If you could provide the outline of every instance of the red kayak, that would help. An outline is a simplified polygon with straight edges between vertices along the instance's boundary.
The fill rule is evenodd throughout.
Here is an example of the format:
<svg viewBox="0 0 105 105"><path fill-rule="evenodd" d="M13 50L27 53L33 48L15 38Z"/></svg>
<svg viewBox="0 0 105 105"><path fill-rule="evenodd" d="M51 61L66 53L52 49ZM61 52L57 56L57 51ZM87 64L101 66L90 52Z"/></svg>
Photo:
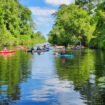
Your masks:
<svg viewBox="0 0 105 105"><path fill-rule="evenodd" d="M9 50L5 51L0 51L0 54L7 53L15 53L15 50Z"/></svg>

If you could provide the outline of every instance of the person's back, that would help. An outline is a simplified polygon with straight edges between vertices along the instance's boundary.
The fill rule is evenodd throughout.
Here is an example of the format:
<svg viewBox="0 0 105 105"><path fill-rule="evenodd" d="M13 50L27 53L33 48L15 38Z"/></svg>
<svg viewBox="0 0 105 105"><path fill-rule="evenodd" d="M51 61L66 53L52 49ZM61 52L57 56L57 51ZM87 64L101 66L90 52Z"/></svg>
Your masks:
<svg viewBox="0 0 105 105"><path fill-rule="evenodd" d="M46 48L46 45L43 45L44 48Z"/></svg>
<svg viewBox="0 0 105 105"><path fill-rule="evenodd" d="M37 50L41 50L41 49L38 45Z"/></svg>
<svg viewBox="0 0 105 105"><path fill-rule="evenodd" d="M61 50L61 55L65 55L65 48L64 46Z"/></svg>

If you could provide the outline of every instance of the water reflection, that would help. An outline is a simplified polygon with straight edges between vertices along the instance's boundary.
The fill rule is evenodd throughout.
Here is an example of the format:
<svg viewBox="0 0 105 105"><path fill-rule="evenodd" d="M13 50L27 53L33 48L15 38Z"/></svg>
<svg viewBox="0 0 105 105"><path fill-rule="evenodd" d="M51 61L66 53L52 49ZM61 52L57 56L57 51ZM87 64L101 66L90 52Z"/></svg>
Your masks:
<svg viewBox="0 0 105 105"><path fill-rule="evenodd" d="M105 66L104 68L105 62L104 63L105 58L104 53L105 52L92 50L86 49L88 50L83 50L80 55L78 51L72 52L74 55L75 56L74 59L67 59L67 60L65 64L66 65L62 65L61 59L57 57L56 60L57 73L60 79L63 80L71 81L73 82L74 90L79 92L81 96L81 99L84 100L84 104L89 105L104 105L105 103L103 97L105 94L105 90L103 91L102 87L104 87L105 88L105 84L101 84L100 84L99 80L98 82L97 80L99 77L104 75L105 77ZM105 81L103 78L104 83L105 83ZM100 85L99 87L99 83Z"/></svg>
<svg viewBox="0 0 105 105"><path fill-rule="evenodd" d="M74 55L74 59L66 58L61 58L53 55L53 51L41 53L36 53L30 54L32 53L27 53L23 50L17 50L15 54L13 56L9 57L8 56L6 60L4 60L3 56L0 56L0 104L7 105L38 105L105 105L105 58L104 51L86 49L86 50L71 51L67 52L67 54Z"/></svg>
<svg viewBox="0 0 105 105"><path fill-rule="evenodd" d="M30 57L31 56L25 56L25 52L23 51L16 51L16 54L15 52L14 56L7 57L6 60L2 57L4 56L0 56L0 104L3 105L1 104L5 105L3 104L9 105L7 104L17 101L15 100L20 100L20 88L19 84L22 82L28 80L26 79L30 77L28 75L31 73L28 65L28 61Z"/></svg>
<svg viewBox="0 0 105 105"><path fill-rule="evenodd" d="M14 55L15 52L11 53L4 53L0 54L1 57L2 55L4 59L7 59L8 56L10 56Z"/></svg>

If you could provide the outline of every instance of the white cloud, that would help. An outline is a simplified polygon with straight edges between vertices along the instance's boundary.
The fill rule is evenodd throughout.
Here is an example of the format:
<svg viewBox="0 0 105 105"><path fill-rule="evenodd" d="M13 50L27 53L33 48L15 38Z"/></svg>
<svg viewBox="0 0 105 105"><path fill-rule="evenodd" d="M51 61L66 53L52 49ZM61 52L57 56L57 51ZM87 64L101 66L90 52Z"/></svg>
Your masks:
<svg viewBox="0 0 105 105"><path fill-rule="evenodd" d="M51 22L53 22L52 18L50 17L42 17L41 16L37 17L36 25L37 23L37 25L41 25L44 24L42 25L46 26L44 25L49 26Z"/></svg>
<svg viewBox="0 0 105 105"><path fill-rule="evenodd" d="M52 21L53 23L53 20L51 16L52 12L53 13L57 11L54 9L45 8L35 7L30 7L30 11L31 10L34 17L35 17L34 21L35 20L36 25L44 25L48 26Z"/></svg>
<svg viewBox="0 0 105 105"><path fill-rule="evenodd" d="M70 84L72 83L70 81L62 80L58 81L60 80L57 78L52 78L48 80L45 80L45 84L42 88L38 90L34 89L31 94L30 92L30 94L31 95L26 98L30 98L35 101L47 101L50 99L48 97L53 94L55 94L60 93L58 94L63 93L61 94L67 93L71 93L73 90L74 86ZM50 90L54 90L55 91L50 91Z"/></svg>
<svg viewBox="0 0 105 105"><path fill-rule="evenodd" d="M35 7L30 7L30 9L34 15L39 16L48 16L55 12L57 10L45 8Z"/></svg>
<svg viewBox="0 0 105 105"><path fill-rule="evenodd" d="M46 3L51 5L55 5L56 7L56 5L67 4L67 5L75 2L73 1L75 0L45 0Z"/></svg>

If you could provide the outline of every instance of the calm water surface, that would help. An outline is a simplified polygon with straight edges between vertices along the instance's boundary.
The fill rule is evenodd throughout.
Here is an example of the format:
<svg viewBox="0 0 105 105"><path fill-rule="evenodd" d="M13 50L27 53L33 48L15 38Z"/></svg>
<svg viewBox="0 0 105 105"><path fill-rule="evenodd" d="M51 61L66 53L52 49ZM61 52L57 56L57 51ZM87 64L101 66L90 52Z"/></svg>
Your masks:
<svg viewBox="0 0 105 105"><path fill-rule="evenodd" d="M37 53L31 54L32 53L27 53L26 54L24 50L16 50L16 53L12 55L0 55L0 105L105 105L105 51L94 50L86 49L87 50L70 51L66 52L69 54L73 54L75 58L61 58L53 55L53 51L42 53L39 56Z"/></svg>

